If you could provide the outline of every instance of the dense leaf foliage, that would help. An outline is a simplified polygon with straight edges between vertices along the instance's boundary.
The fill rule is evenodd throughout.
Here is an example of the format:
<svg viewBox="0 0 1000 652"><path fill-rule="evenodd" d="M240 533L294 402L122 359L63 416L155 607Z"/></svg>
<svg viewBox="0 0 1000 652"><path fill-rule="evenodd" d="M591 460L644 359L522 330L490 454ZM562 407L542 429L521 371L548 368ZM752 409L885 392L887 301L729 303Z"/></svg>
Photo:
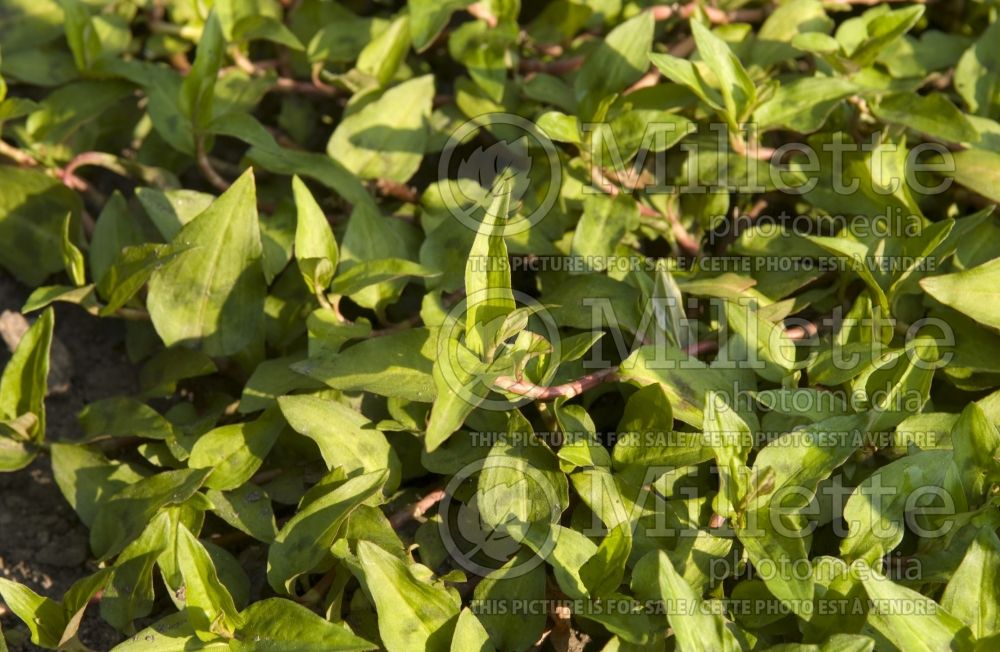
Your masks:
<svg viewBox="0 0 1000 652"><path fill-rule="evenodd" d="M120 652L187 650L772 650L810 652L996 649L1000 642L1000 226L992 212L1000 194L1000 9L996 2L740 1L663 5L633 0L335 2L331 0L3 0L0 11L0 268L33 290L22 311L32 319L0 377L0 471L17 471L42 458L89 533L94 571L57 600L0 578L1 599L43 649L86 650L77 632L88 607L121 633ZM141 370L134 394L92 402L79 415L80 434L46 431L46 401L56 314L80 309L124 329L129 358Z"/></svg>

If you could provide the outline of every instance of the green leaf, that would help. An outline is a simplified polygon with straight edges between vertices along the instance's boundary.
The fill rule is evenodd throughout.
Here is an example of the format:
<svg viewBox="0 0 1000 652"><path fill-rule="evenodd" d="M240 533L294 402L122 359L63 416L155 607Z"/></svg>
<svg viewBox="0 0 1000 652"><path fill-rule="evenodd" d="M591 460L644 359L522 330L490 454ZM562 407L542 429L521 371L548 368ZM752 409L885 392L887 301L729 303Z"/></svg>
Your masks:
<svg viewBox="0 0 1000 652"><path fill-rule="evenodd" d="M713 450L719 475L719 491L714 500L714 506L716 513L727 519L732 518L743 503L750 489L749 482L750 471L746 465L748 456L753 447L753 434L747 424L728 403L723 392L709 391L705 398L705 407L702 425L704 432L706 445L711 446Z"/></svg>
<svg viewBox="0 0 1000 652"><path fill-rule="evenodd" d="M438 276L437 272L413 261L397 258L381 258L376 260L362 261L355 264L343 273L337 275L330 287L330 293L337 295L354 295L372 286L376 286L408 277L427 277Z"/></svg>
<svg viewBox="0 0 1000 652"><path fill-rule="evenodd" d="M239 40L267 40L285 46L294 51L301 51L305 48L292 31L281 22L280 17L249 15L241 18L234 27L234 37Z"/></svg>
<svg viewBox="0 0 1000 652"><path fill-rule="evenodd" d="M887 96L872 107L874 114L879 118L890 123L899 124L931 137L948 142L961 143L974 143L980 139L977 131L963 113L942 94L918 95L914 93L900 93Z"/></svg>
<svg viewBox="0 0 1000 652"><path fill-rule="evenodd" d="M326 15L330 20L314 33L306 51L312 63L323 61L334 63L353 62L360 52L376 33L385 26L385 20L377 17L360 17L346 8L336 5L332 5L326 8Z"/></svg>
<svg viewBox="0 0 1000 652"><path fill-rule="evenodd" d="M332 388L344 391L355 391L362 390L380 395L422 402L432 402L436 395L432 374L436 343L436 332L425 328L414 328L361 342L332 357L311 358L295 364L291 367L300 373L320 381Z"/></svg>
<svg viewBox="0 0 1000 652"><path fill-rule="evenodd" d="M278 401L281 411L291 428L316 442L329 469L341 468L349 476L386 470L388 474L384 489L387 494L398 488L400 473L400 463L395 451L389 444L382 432L376 429L368 419L356 411L336 401L305 395L282 396Z"/></svg>
<svg viewBox="0 0 1000 652"><path fill-rule="evenodd" d="M26 467L34 460L38 453L37 448L28 442L29 436L27 431L37 423L37 418L30 413L12 421L0 421L0 472L6 472L17 471Z"/></svg>
<svg viewBox="0 0 1000 652"><path fill-rule="evenodd" d="M189 73L185 76L180 89L179 107L197 130L201 130L209 124L213 115L216 82L225 53L224 37L217 12L211 12L206 21L198 44L197 55Z"/></svg>
<svg viewBox="0 0 1000 652"><path fill-rule="evenodd" d="M979 504L996 481L1000 475L1000 460L997 455L1000 451L1000 433L981 407L975 403L969 403L951 430L951 439L954 452L954 460L958 468L967 497L973 505Z"/></svg>
<svg viewBox="0 0 1000 652"><path fill-rule="evenodd" d="M413 259L416 252L411 248L412 236L405 223L384 217L377 207L368 203L354 206L341 246L342 260L339 270L341 276L346 276L354 282L365 278L362 288L349 297L358 304L379 312L398 297L405 284L402 280L386 281L374 286L367 286L367 273L374 268L366 267L370 261L381 259ZM365 271L355 276L351 270L358 265L366 265ZM374 270L378 272L377 265Z"/></svg>
<svg viewBox="0 0 1000 652"><path fill-rule="evenodd" d="M511 208L510 204L513 187L513 175L506 174L500 176L493 187L489 204L469 254L465 270L466 309L465 314L465 344L471 351L482 359L492 356L504 318L516 308L511 288L511 273L503 233Z"/></svg>
<svg viewBox="0 0 1000 652"><path fill-rule="evenodd" d="M855 395L864 400L877 417L869 427L876 429L894 424L906 413L921 409L928 399L935 369L940 359L935 340L927 335L910 339L903 350L889 350L862 370L861 374L853 381L853 390L861 390Z"/></svg>
<svg viewBox="0 0 1000 652"><path fill-rule="evenodd" d="M114 648L112 652L193 652L197 651L224 652L230 649L228 641L221 638L207 642L201 640L197 637L186 613L181 612L170 615L154 623Z"/></svg>
<svg viewBox="0 0 1000 652"><path fill-rule="evenodd" d="M923 15L926 7L917 5L891 10L886 4L867 11L861 16L841 24L836 33L837 39L841 44L852 63L860 67L869 65L875 61L881 52L912 28Z"/></svg>
<svg viewBox="0 0 1000 652"><path fill-rule="evenodd" d="M111 316L131 301L142 289L156 271L187 249L178 245L163 245L147 243L124 248L98 284L98 291L107 301L106 305L99 310L99 316Z"/></svg>
<svg viewBox="0 0 1000 652"><path fill-rule="evenodd" d="M486 97L495 102L502 102L508 87L508 68L510 68L512 47L516 45L516 32L511 22L501 21L492 26L485 21L480 20L465 23L454 29L448 37L448 49L453 59L465 66L471 78Z"/></svg>
<svg viewBox="0 0 1000 652"><path fill-rule="evenodd" d="M0 419L13 419L25 414L32 413L37 420L29 434L36 441L44 440L46 421L45 399L49 369L49 360L54 328L54 311L48 307L22 337L12 357L6 366L0 379Z"/></svg>
<svg viewBox="0 0 1000 652"><path fill-rule="evenodd" d="M183 226L187 224L206 210L215 199L211 194L192 190L169 190L163 191L152 188L139 188L136 192L136 197L155 227L165 239L172 240Z"/></svg>
<svg viewBox="0 0 1000 652"><path fill-rule="evenodd" d="M796 35L818 32L825 33L831 29L833 22L826 14L822 3L817 0L793 0L778 6L766 19L757 33L752 53L752 61L759 66L767 67L784 60L795 58L802 53L790 44Z"/></svg>
<svg viewBox="0 0 1000 652"><path fill-rule="evenodd" d="M1000 21L994 20L990 26L982 32L978 40L961 57L955 69L954 86L968 106L970 111L978 115L996 117L1000 106L1000 67L997 63L1000 59Z"/></svg>
<svg viewBox="0 0 1000 652"><path fill-rule="evenodd" d="M321 279L317 290L321 291L327 287L332 279L332 275L339 261L339 250L331 228L322 210L307 187L298 176L293 176L292 186L297 212L297 218L295 236L295 256L304 279L313 291L318 291L312 287L314 280L309 267L315 267L308 261L325 260L330 264L330 277Z"/></svg>
<svg viewBox="0 0 1000 652"><path fill-rule="evenodd" d="M357 60L357 70L375 79L379 86L386 86L396 74L410 46L410 21L409 16L402 14L397 17L379 34L365 45L359 54Z"/></svg>
<svg viewBox="0 0 1000 652"><path fill-rule="evenodd" d="M558 111L547 111L538 117L536 121L537 126L541 131L554 141L582 144L580 124L578 118Z"/></svg>
<svg viewBox="0 0 1000 652"><path fill-rule="evenodd" d="M451 645L450 652L495 652L496 648L492 642L489 634L471 610L465 607L459 615Z"/></svg>
<svg viewBox="0 0 1000 652"><path fill-rule="evenodd" d="M278 598L269 598L252 604L239 614L241 623L237 628L230 649L245 652L261 650L274 650L280 652L312 652L364 650L375 650L376 646L355 635L342 624L332 623L318 616L307 608L289 600Z"/></svg>
<svg viewBox="0 0 1000 652"><path fill-rule="evenodd" d="M94 80L68 84L49 94L28 117L25 127L31 140L38 146L44 145L46 153L59 157L71 157L75 150L94 145L102 120L115 116L120 120L130 104L128 97L134 90L131 84L122 81ZM92 152L87 158L92 158L96 161L119 162L112 156ZM142 164L129 169L141 177L144 173ZM169 178L169 174L161 179Z"/></svg>
<svg viewBox="0 0 1000 652"><path fill-rule="evenodd" d="M701 598L676 571L667 554L662 551L649 554L656 556L656 579L659 597L666 603L680 606L667 610L667 618L673 630L677 643L677 649L683 652L695 652L701 650L738 651L742 648L727 622L717 612L700 609Z"/></svg>
<svg viewBox="0 0 1000 652"><path fill-rule="evenodd" d="M513 417L508 435L495 443L484 461L477 488L477 503L482 523L496 530L503 531L508 528L540 522L555 523L568 504L568 490L566 478L559 469L557 458L530 430L522 417Z"/></svg>
<svg viewBox="0 0 1000 652"><path fill-rule="evenodd" d="M155 328L168 347L177 344L200 348L211 356L231 355L245 349L260 333L265 291L261 262L262 250L258 225L253 172L249 170L207 209L178 232L173 243L188 248L155 272L150 280L147 304Z"/></svg>
<svg viewBox="0 0 1000 652"><path fill-rule="evenodd" d="M860 578L869 599L875 601L875 605L868 613L868 624L900 649L931 652L936 650L959 649L969 649L971 638L968 628L934 601L913 590L895 583L874 571L866 571ZM906 614L900 612L900 605L910 605Z"/></svg>
<svg viewBox="0 0 1000 652"><path fill-rule="evenodd" d="M174 471L166 471L135 482L114 493L108 500L99 506L94 516L90 537L91 548L97 557L105 559L115 555L142 533L146 525L161 507L185 502L201 487L211 470L205 469L182 469Z"/></svg>
<svg viewBox="0 0 1000 652"><path fill-rule="evenodd" d="M448 23L453 13L469 4L467 0L408 0L407 4L410 14L410 30L413 47L418 53L427 49Z"/></svg>
<svg viewBox="0 0 1000 652"><path fill-rule="evenodd" d="M0 578L0 596L12 612L26 624L31 632L32 643L52 649L58 648L61 642L63 630L66 624L63 610L58 602L38 595L28 587L4 578Z"/></svg>
<svg viewBox="0 0 1000 652"><path fill-rule="evenodd" d="M919 284L930 296L944 304L992 328L1000 328L1000 313L995 309L997 296L1000 291L1000 258L960 272L923 278Z"/></svg>
<svg viewBox="0 0 1000 652"><path fill-rule="evenodd" d="M794 343L788 338L782 325L771 322L761 314L759 301L753 299L738 299L725 301L725 314L727 325L732 331L727 346L746 353L746 359L742 366L753 369L760 377L773 382L780 382L793 374L796 367L796 352Z"/></svg>
<svg viewBox="0 0 1000 652"><path fill-rule="evenodd" d="M665 264L658 264L655 273L655 281L651 299L654 313L656 327L667 339L669 343L681 349L686 349L692 342L695 335L692 331L692 325L685 315L683 296L674 276Z"/></svg>
<svg viewBox="0 0 1000 652"><path fill-rule="evenodd" d="M248 159L265 170L279 174L307 176L314 179L336 192L351 204L373 206L373 201L358 178L342 165L325 153L302 151L279 146L274 137L251 115L244 113L227 113L216 118L210 126L213 133L231 136L248 143L252 146L247 155Z"/></svg>
<svg viewBox="0 0 1000 652"><path fill-rule="evenodd" d="M622 363L620 375L625 380L633 380L643 386L658 382L663 388L673 409L674 418L698 428L702 427L705 405L704 400L707 392L723 387L732 387L739 377L723 369L713 368L673 347L642 346ZM746 420L747 414L740 412L740 416Z"/></svg>
<svg viewBox="0 0 1000 652"><path fill-rule="evenodd" d="M961 563L949 580L941 599L941 605L950 613L970 627L973 634L978 640L1000 632L1000 600L997 595L997 588L994 579L1000 572L1000 541L995 532L987 528L983 528L969 546Z"/></svg>
<svg viewBox="0 0 1000 652"><path fill-rule="evenodd" d="M724 41L699 22L692 21L691 28L699 53L716 78L726 111L731 125L741 124L750 115L757 101L756 87L739 60Z"/></svg>
<svg viewBox="0 0 1000 652"><path fill-rule="evenodd" d="M1000 153L979 149L969 149L950 154L954 169L949 173L957 182L995 202L1000 202L1000 192L998 182L1000 178Z"/></svg>
<svg viewBox="0 0 1000 652"><path fill-rule="evenodd" d="M202 640L209 641L219 635L232 636L240 619L232 597L220 580L214 564L205 547L182 523L178 528L175 553L179 562L179 569L183 579L183 600L186 612L196 633Z"/></svg>
<svg viewBox="0 0 1000 652"><path fill-rule="evenodd" d="M191 468L206 469L212 471L205 481L206 486L220 490L236 489L250 480L263 463L285 427L285 423L278 411L272 409L262 414L257 421L223 425L213 429L198 438L191 450L188 463Z"/></svg>
<svg viewBox="0 0 1000 652"><path fill-rule="evenodd" d="M958 513L965 510L965 498L950 451L933 449L914 453L883 466L861 483L853 492L844 507L843 515L850 527L847 537L841 541L841 554L850 559L862 559L870 563L898 546L904 535L904 517L907 509L912 511L926 504L942 500L941 495L948 495ZM932 521L924 523L927 530L932 531L941 524ZM907 507L910 495L919 490L920 501L915 500Z"/></svg>
<svg viewBox="0 0 1000 652"><path fill-rule="evenodd" d="M805 506L801 501L814 494L819 483L827 478L847 461L864 443L863 439L871 427L873 415L859 414L832 417L781 435L770 442L758 452L753 464L753 471L759 477L764 477L768 468L773 474L774 491L770 495L757 497L757 505L774 500L776 504L785 504L785 499L790 499L790 505L798 502L800 507Z"/></svg>
<svg viewBox="0 0 1000 652"><path fill-rule="evenodd" d="M174 435L174 429L170 422L153 408L135 399L124 397L115 397L90 403L82 410L78 417L81 427L88 437L94 438L103 436L118 437L135 436L150 439L164 440Z"/></svg>
<svg viewBox="0 0 1000 652"><path fill-rule="evenodd" d="M407 652L411 650L448 651L459 611L459 602L443 586L431 584L415 574L414 568L376 545L366 541L359 541L357 551L365 586L375 605L379 621L379 630L383 644L389 652Z"/></svg>
<svg viewBox="0 0 1000 652"><path fill-rule="evenodd" d="M280 12L272 3L250 0L221 0L215 4L221 27L226 41L235 41L240 40L245 31L243 24L247 23L249 18L270 19L280 18Z"/></svg>
<svg viewBox="0 0 1000 652"><path fill-rule="evenodd" d="M433 452L461 427L465 420L487 396L488 392L479 377L488 367L476 355L454 337L438 337L436 356L432 373L436 395L425 437L426 452ZM452 330L458 327L456 323L450 321L442 328Z"/></svg>
<svg viewBox="0 0 1000 652"><path fill-rule="evenodd" d="M167 531L168 515L162 512L148 525L140 536L126 547L115 561L111 578L105 590L100 604L102 617L116 628L130 633L134 632L133 622L138 618L148 616L153 608L155 596L153 584L153 568L157 559L167 546Z"/></svg>
<svg viewBox="0 0 1000 652"><path fill-rule="evenodd" d="M169 396L177 389L177 383L183 380L211 374L219 370L212 359L203 352L185 348L166 349L155 355L144 365L139 374L139 383L143 395L148 397Z"/></svg>
<svg viewBox="0 0 1000 652"><path fill-rule="evenodd" d="M617 472L633 472L643 474L646 468L651 466L670 467L682 467L712 459L713 449L707 445L701 433L675 432L673 415L667 389L659 383L652 383L641 388L629 397L621 420L618 425L619 436L613 451L613 464ZM649 437L657 438L650 442Z"/></svg>
<svg viewBox="0 0 1000 652"><path fill-rule="evenodd" d="M27 625L32 635L32 643L51 649L79 649L81 645L76 636L86 608L93 597L102 589L108 578L109 570L105 569L77 581L67 591L61 603L38 595L28 587L0 577L0 596L13 612Z"/></svg>
<svg viewBox="0 0 1000 652"><path fill-rule="evenodd" d="M60 643L71 648L76 642L76 636L86 609L96 595L103 590L107 583L111 570L106 568L78 580L66 590L61 602L66 624L62 632Z"/></svg>
<svg viewBox="0 0 1000 652"><path fill-rule="evenodd" d="M784 128L803 133L810 133L820 129L838 104L859 90L857 86L849 80L838 77L811 76L798 78L781 84L771 97L761 102L753 114L761 131L779 128Z"/></svg>
<svg viewBox="0 0 1000 652"><path fill-rule="evenodd" d="M77 68L82 71L89 70L100 56L101 52L101 40L92 22L87 5L77 0L58 0L64 11L65 19L66 38L74 57Z"/></svg>
<svg viewBox="0 0 1000 652"><path fill-rule="evenodd" d="M71 229L73 222L73 218L72 213L67 213L63 221L61 247L61 251L65 268L72 282L78 287L82 286L86 284L86 264L84 256L80 249L73 243Z"/></svg>
<svg viewBox="0 0 1000 652"><path fill-rule="evenodd" d="M567 406L559 399L553 406L557 422L565 438L557 454L560 460L560 466L565 471L569 471L576 467L585 467L598 466L608 468L611 464L610 456L596 435L596 427L586 410L577 405Z"/></svg>
<svg viewBox="0 0 1000 652"><path fill-rule="evenodd" d="M808 540L801 526L803 519L785 509L779 512L776 504L769 504L746 511L736 529L737 536L751 562L758 568L766 568L772 570L764 578L768 590L794 613L809 614L808 610L814 595L814 582L812 576L805 576L802 569L808 566Z"/></svg>
<svg viewBox="0 0 1000 652"><path fill-rule="evenodd" d="M88 285L81 287L65 286L60 285L56 286L46 286L40 287L33 291L21 308L21 312L26 314L40 310L47 307L56 302L63 302L76 305L91 314L99 314L100 310L97 296L93 285Z"/></svg>
<svg viewBox="0 0 1000 652"><path fill-rule="evenodd" d="M592 597L604 596L616 592L623 580L626 569L626 564L632 549L632 536L629 523L621 523L609 532L607 536L602 540L596 553L580 569L580 576Z"/></svg>
<svg viewBox="0 0 1000 652"><path fill-rule="evenodd" d="M82 445L53 443L51 450L53 476L64 497L77 513L83 523L90 526L103 502L107 500L109 496L144 477L144 476L128 465L110 461L101 454L90 448Z"/></svg>
<svg viewBox="0 0 1000 652"><path fill-rule="evenodd" d="M347 116L338 126L332 135L327 146L327 153L355 174L364 179L383 179L405 183L416 172L427 146L428 132L427 126L431 111L431 104L435 90L433 76L426 75L402 83L385 91L379 98L371 101Z"/></svg>
<svg viewBox="0 0 1000 652"><path fill-rule="evenodd" d="M522 651L531 648L539 639L545 627L546 617L544 613L527 612L523 618L511 619L504 614L512 612L521 604L531 604L525 601L539 602L545 598L545 570L543 565L535 563L529 550L522 550L499 569L491 572L476 585L474 599L484 607L477 615L494 647L500 650Z"/></svg>
<svg viewBox="0 0 1000 652"><path fill-rule="evenodd" d="M91 239L88 259L90 272L94 282L99 284L117 259L122 250L126 247L142 244L143 236L128 211L126 201L120 193L116 191L111 195L98 216Z"/></svg>
<svg viewBox="0 0 1000 652"><path fill-rule="evenodd" d="M639 211L637 202L624 194L614 198L602 194L588 196L584 201L584 210L573 236L569 255L581 258L588 269L606 260L614 253L615 248L625 234L637 228L639 221Z"/></svg>
<svg viewBox="0 0 1000 652"><path fill-rule="evenodd" d="M114 62L116 73L142 87L149 98L149 115L157 135L178 151L193 156L195 151L194 125L182 105L184 101L181 95L184 78L180 73L168 66L135 60L118 60Z"/></svg>
<svg viewBox="0 0 1000 652"><path fill-rule="evenodd" d="M238 410L242 414L249 414L275 406L279 397L295 390L314 390L322 388L322 383L313 380L295 371L290 367L305 358L304 353L290 356L274 358L261 362L248 379L244 388Z"/></svg>
<svg viewBox="0 0 1000 652"><path fill-rule="evenodd" d="M0 165L0 184L4 189L0 202L0 265L19 280L29 286L38 286L51 274L64 269L61 247L64 218L68 210L75 215L80 214L81 202L77 195L53 178L37 170Z"/></svg>
<svg viewBox="0 0 1000 652"><path fill-rule="evenodd" d="M272 543L278 533L272 505L266 493L250 481L231 491L208 490L205 495L212 504L212 511L230 525L260 541Z"/></svg>
<svg viewBox="0 0 1000 652"><path fill-rule="evenodd" d="M648 66L648 53L652 47L654 26L653 15L649 12L643 12L633 18L620 24L610 31L605 39L599 43L578 73L574 82L574 93L581 107L581 117L585 119L596 117L595 108L610 95L619 93L642 76Z"/></svg>
<svg viewBox="0 0 1000 652"><path fill-rule="evenodd" d="M269 585L280 593L291 594L297 577L312 570L330 556L329 549L341 532L350 514L360 505L376 494L386 482L387 474L384 470L349 479L303 506L281 529L268 551L268 564L267 577Z"/></svg>
<svg viewBox="0 0 1000 652"><path fill-rule="evenodd" d="M879 283L872 270L867 264L868 248L863 244L846 238L818 236L807 236L809 241L821 247L836 256L842 257L845 261L850 261L850 269L860 277L867 285L884 314L890 314L889 304L884 289Z"/></svg>
<svg viewBox="0 0 1000 652"><path fill-rule="evenodd" d="M648 55L650 60L660 71L665 77L678 84L685 86L707 105L711 108L721 112L724 108L724 100L719 91L707 82L704 75L697 65L686 59L680 58L667 54L652 53Z"/></svg>

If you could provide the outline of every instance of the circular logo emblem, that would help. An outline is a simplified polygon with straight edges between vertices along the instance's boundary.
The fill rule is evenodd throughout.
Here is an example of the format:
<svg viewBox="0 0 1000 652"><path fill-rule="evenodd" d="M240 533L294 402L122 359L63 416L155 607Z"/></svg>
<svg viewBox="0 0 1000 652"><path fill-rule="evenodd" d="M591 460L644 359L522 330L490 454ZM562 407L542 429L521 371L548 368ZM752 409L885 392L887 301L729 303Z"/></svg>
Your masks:
<svg viewBox="0 0 1000 652"><path fill-rule="evenodd" d="M546 519L550 524L557 522L562 511L557 492L545 475L532 467L499 457L487 457L464 466L450 480L445 489L445 495L438 507L440 536L447 552L463 570L484 577L508 563L522 549L528 529L524 514L518 514L516 504L509 499L513 496L531 496L533 504L543 506L542 512L531 515L534 523L531 548L534 555L523 555L518 563L505 569L505 577L515 577L525 574L543 563L557 542L552 527L545 527ZM494 483L481 492L475 484L482 473L493 474ZM470 492L472 497L462 502L454 496Z"/></svg>
<svg viewBox="0 0 1000 652"><path fill-rule="evenodd" d="M558 197L562 179L562 170L556 146L544 131L531 121L516 115L505 113L491 113L478 116L459 125L450 135L439 160L439 180L452 182L441 184L441 196L448 210L467 228L477 232L480 225L480 214L496 179L504 172L512 173L513 178L511 202L529 211L522 219L513 220L505 226L504 235L511 236L526 231L548 214ZM493 144L475 146L470 143L485 131Z"/></svg>

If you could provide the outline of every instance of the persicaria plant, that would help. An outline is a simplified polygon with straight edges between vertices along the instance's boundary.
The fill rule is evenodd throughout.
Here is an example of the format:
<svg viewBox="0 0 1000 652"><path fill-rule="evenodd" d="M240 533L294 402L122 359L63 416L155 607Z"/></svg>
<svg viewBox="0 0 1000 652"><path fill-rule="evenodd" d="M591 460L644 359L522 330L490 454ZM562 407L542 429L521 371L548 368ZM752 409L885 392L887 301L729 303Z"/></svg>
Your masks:
<svg viewBox="0 0 1000 652"><path fill-rule="evenodd" d="M0 541L0 650L240 651L724 651L827 652L1000 649L1000 232L1000 6L995 1L721 0L665 5L643 0L408 0L2 0L0 9L0 286L23 298L0 318L0 333L11 352L0 378L0 465L3 493L31 508L27 482L50 477L89 534L83 563L60 591L22 570L59 554L64 531L43 533L49 548L14 554ZM67 324L96 324L137 370L122 392L90 384L70 421L58 393L83 382L65 358L85 335ZM0 539L27 526L1 512Z"/></svg>

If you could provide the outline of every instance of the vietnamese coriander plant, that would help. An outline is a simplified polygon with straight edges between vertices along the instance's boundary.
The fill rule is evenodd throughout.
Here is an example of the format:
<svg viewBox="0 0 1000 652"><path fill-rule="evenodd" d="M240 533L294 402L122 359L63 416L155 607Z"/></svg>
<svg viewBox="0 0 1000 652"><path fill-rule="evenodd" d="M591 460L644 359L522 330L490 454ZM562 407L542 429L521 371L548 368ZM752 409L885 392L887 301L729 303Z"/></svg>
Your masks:
<svg viewBox="0 0 1000 652"><path fill-rule="evenodd" d="M89 534L89 571L63 595L46 596L0 577L0 599L11 649L89 650L80 622L98 616L118 632L117 652L210 650L569 651L745 651L1000 650L1000 221L1000 2L979 1L741 0L663 4L641 0L378 0L1 0L0 13L0 269L25 287L27 321L0 379L0 471L44 464ZM69 433L45 427L56 319L81 310L120 335L139 379L132 393L87 403Z"/></svg>

